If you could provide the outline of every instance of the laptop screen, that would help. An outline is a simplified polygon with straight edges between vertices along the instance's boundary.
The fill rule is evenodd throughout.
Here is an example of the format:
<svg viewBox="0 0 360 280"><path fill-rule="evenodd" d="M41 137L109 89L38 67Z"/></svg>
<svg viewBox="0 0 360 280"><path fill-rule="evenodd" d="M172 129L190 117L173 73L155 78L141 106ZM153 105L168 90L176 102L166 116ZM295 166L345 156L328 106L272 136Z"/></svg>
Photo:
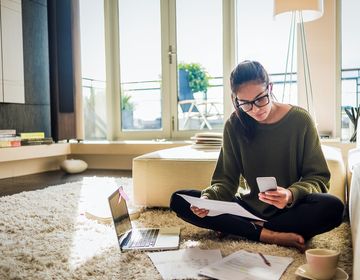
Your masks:
<svg viewBox="0 0 360 280"><path fill-rule="evenodd" d="M109 198L109 203L113 218L115 228L118 238L122 236L123 234L132 229L130 218L129 216L126 202L124 198L121 199L120 204L119 201L119 197L120 195L118 190L116 190Z"/></svg>

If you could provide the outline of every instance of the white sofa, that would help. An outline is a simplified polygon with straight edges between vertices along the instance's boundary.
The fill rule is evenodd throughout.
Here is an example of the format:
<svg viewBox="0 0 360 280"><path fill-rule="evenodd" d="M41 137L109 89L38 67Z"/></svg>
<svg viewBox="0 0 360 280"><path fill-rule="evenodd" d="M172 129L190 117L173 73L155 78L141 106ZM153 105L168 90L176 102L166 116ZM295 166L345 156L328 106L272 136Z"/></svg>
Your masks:
<svg viewBox="0 0 360 280"><path fill-rule="evenodd" d="M347 163L348 171L349 200L349 213L351 228L352 237L353 255L354 262L353 263L353 279L360 279L360 262L354 260L358 260L360 256L360 148L357 148L349 150L348 155L348 165Z"/></svg>

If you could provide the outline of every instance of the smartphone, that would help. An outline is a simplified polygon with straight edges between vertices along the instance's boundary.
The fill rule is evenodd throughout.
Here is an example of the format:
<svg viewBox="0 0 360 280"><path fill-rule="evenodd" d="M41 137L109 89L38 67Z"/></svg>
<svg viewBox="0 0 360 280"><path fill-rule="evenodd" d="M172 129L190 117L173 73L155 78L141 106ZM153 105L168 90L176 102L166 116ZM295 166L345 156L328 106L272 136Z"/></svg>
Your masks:
<svg viewBox="0 0 360 280"><path fill-rule="evenodd" d="M256 179L258 186L260 192L264 192L270 190L276 190L277 186L277 182L275 177L257 177Z"/></svg>

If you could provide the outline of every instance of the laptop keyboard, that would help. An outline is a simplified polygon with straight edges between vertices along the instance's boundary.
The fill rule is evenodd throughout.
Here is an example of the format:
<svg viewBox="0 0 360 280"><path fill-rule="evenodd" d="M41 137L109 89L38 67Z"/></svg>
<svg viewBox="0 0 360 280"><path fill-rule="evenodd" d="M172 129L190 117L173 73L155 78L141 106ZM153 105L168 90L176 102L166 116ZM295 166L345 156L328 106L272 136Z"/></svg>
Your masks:
<svg viewBox="0 0 360 280"><path fill-rule="evenodd" d="M156 239L158 235L159 229L148 229L144 230L133 230L131 233L131 237L127 245L132 248L137 247L151 247L155 245Z"/></svg>

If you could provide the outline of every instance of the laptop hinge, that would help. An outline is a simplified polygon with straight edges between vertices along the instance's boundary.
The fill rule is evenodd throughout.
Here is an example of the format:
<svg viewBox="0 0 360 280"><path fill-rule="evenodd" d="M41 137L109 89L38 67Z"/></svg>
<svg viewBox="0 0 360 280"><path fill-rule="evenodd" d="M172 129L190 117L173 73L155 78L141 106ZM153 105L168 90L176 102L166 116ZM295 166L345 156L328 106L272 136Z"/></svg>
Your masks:
<svg viewBox="0 0 360 280"><path fill-rule="evenodd" d="M131 230L128 231L121 236L118 240L119 240L120 249L125 245L127 244L131 237Z"/></svg>

